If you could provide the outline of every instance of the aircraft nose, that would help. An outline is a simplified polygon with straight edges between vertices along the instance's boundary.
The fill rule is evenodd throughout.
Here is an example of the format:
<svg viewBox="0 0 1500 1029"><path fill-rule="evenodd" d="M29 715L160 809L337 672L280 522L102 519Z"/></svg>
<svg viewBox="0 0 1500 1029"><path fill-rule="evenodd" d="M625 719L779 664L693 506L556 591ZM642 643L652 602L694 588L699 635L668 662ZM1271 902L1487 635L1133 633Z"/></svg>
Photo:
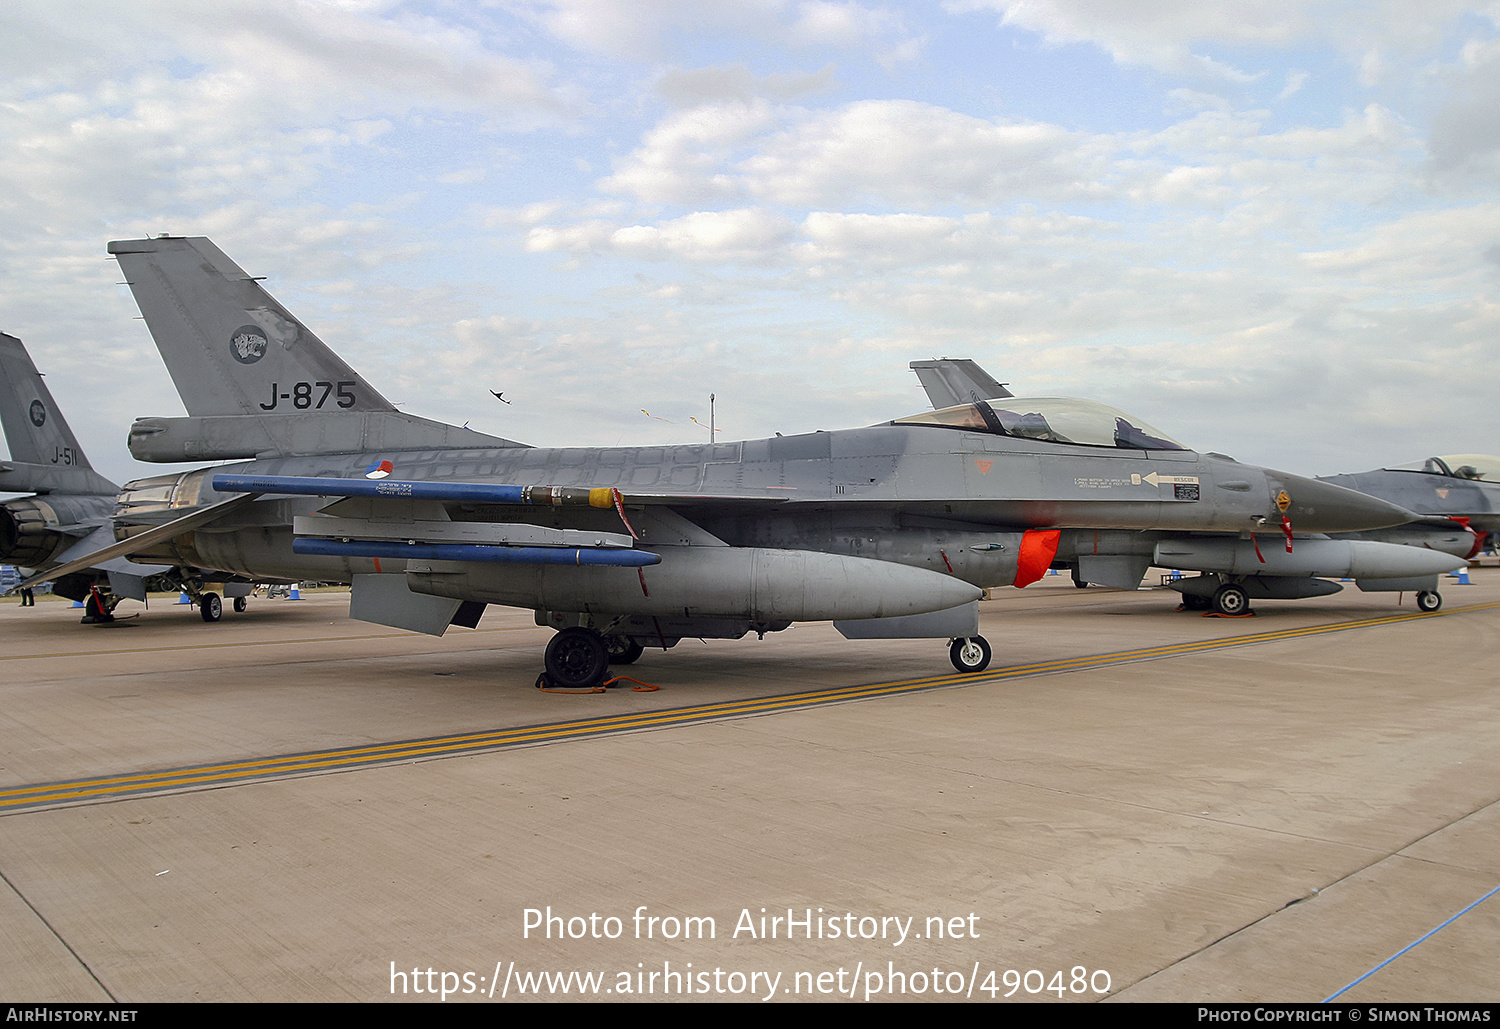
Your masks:
<svg viewBox="0 0 1500 1029"><path fill-rule="evenodd" d="M1405 524L1418 518L1417 514L1399 506L1358 491L1309 478L1274 471L1268 476L1276 505L1289 520L1294 531L1328 533L1359 531Z"/></svg>

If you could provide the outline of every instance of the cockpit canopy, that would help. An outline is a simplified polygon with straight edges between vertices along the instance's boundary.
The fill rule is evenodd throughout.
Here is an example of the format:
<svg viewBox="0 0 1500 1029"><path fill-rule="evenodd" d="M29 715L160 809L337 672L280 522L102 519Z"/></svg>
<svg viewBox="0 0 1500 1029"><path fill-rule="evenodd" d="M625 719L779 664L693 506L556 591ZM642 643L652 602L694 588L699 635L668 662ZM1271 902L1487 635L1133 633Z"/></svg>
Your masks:
<svg viewBox="0 0 1500 1029"><path fill-rule="evenodd" d="M1478 454L1465 454L1440 457L1430 457L1425 460L1396 466L1387 470L1400 471L1414 471L1473 481L1500 482L1500 457Z"/></svg>
<svg viewBox="0 0 1500 1029"><path fill-rule="evenodd" d="M1107 405L1079 399L1050 397L1038 398L1008 397L945 408L894 420L891 424L942 427L1028 439L1079 445L1144 450L1187 450L1183 446L1150 425Z"/></svg>

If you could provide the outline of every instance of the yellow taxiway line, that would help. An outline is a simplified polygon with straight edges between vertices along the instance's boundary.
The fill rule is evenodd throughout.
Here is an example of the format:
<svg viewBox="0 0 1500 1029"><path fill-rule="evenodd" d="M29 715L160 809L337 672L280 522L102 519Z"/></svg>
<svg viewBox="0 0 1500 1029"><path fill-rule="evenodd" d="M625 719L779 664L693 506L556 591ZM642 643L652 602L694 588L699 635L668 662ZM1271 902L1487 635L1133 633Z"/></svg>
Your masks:
<svg viewBox="0 0 1500 1029"><path fill-rule="evenodd" d="M0 789L0 814L203 788L483 752L583 738L794 710L807 707L944 688L974 686L1012 679L1153 660L1498 608L1500 601L1435 612L1401 614L1018 665L981 673L957 674L805 691L789 694L436 737L115 776L89 778Z"/></svg>

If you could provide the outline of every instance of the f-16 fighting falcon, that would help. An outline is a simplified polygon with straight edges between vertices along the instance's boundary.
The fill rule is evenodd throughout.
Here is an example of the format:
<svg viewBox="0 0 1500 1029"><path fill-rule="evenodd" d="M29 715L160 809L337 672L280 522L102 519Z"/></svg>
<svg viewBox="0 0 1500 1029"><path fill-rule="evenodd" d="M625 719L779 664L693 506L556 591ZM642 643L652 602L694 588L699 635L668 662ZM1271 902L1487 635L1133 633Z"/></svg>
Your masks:
<svg viewBox="0 0 1500 1029"><path fill-rule="evenodd" d="M1500 457L1478 454L1464 454L1428 458L1424 461L1360 473L1318 477L1323 481L1352 488L1403 506L1421 515L1420 519L1405 526L1359 534L1363 538L1376 539L1441 550L1469 560L1482 550L1494 547L1500 528Z"/></svg>
<svg viewBox="0 0 1500 1029"><path fill-rule="evenodd" d="M0 420L13 461L0 463L0 492L29 492L36 495L0 502L0 560L28 568L42 568L93 553L114 542L113 512L119 487L93 470L20 339L0 332ZM145 601L148 588L185 592L195 601L205 622L218 621L221 611L220 596L206 589L197 569L145 565L116 556L56 578L54 592L85 605L84 624L112 622L114 609L124 598ZM236 611L244 611L253 583L229 581L224 587Z"/></svg>
<svg viewBox="0 0 1500 1029"><path fill-rule="evenodd" d="M475 625L486 603L525 607L558 631L545 650L545 678L568 688L600 683L610 662L633 662L646 647L669 648L683 638L732 638L784 629L797 620L831 620L847 638L942 638L959 671L982 671L992 652L976 629L982 588L1033 583L1063 555L1099 581L1106 570L1138 581L1160 546L1275 552L1294 534L1362 530L1409 521L1410 511L1340 487L1188 450L1155 428L1112 408L1083 400L979 398L865 428L733 442L612 448L537 448L401 414L208 239L159 238L110 243L187 407L188 418L139 418L131 429L130 450L141 461L226 460L245 462L128 484L120 493L116 545L104 553L200 565L257 577L286 576L352 583L351 616L438 635L451 624Z"/></svg>
<svg viewBox="0 0 1500 1029"><path fill-rule="evenodd" d="M1338 540L1303 531L1287 532L1284 552L1254 539L1196 539L1178 534L1138 534L1074 538L1082 546L1061 546L1054 567L1071 567L1076 586L1094 583L1134 590L1147 567L1141 555L1149 554L1156 566L1200 572L1199 576L1174 579L1167 585L1183 595L1184 607L1234 615L1248 610L1250 599L1293 599L1334 594L1344 587L1328 578L1353 578L1360 590L1368 592L1415 591L1418 608L1430 612L1441 607L1437 576L1458 567L1479 548L1469 521L1458 512L1470 512L1481 543L1484 529L1500 529L1500 481L1487 488L1470 481L1466 490L1447 482L1434 486L1411 475L1377 472L1363 475L1320 478L1420 512L1434 511L1434 515L1397 527L1346 535ZM972 360L946 358L910 363L935 409L942 408L997 387L995 380ZM1465 458L1486 468L1500 469L1500 458ZM1484 477L1471 465L1464 465L1461 477L1473 481ZM1439 552L1423 555L1401 550L1398 544ZM1432 474L1434 463L1447 469L1440 459L1432 459L1424 470Z"/></svg>

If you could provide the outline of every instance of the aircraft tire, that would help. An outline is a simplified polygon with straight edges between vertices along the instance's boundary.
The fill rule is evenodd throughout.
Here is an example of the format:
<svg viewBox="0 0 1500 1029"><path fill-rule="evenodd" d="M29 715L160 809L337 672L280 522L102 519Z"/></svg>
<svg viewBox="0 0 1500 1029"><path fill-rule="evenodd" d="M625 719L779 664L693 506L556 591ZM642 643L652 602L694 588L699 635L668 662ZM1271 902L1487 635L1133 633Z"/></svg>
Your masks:
<svg viewBox="0 0 1500 1029"><path fill-rule="evenodd" d="M1440 609L1442 605L1442 597L1435 591L1419 591L1416 596L1416 602L1419 609L1424 612L1434 612Z"/></svg>
<svg viewBox="0 0 1500 1029"><path fill-rule="evenodd" d="M950 646L950 661L960 673L976 673L985 670L990 662L992 654L990 646L984 638L978 635L971 637L954 639Z"/></svg>
<svg viewBox="0 0 1500 1029"><path fill-rule="evenodd" d="M244 613L247 609L247 598L243 597L237 597L233 599L233 610L237 613Z"/></svg>
<svg viewBox="0 0 1500 1029"><path fill-rule="evenodd" d="M1216 591L1213 597L1213 610L1219 614L1229 616L1237 616L1249 613L1249 600L1248 595L1244 589L1234 584L1225 584Z"/></svg>
<svg viewBox="0 0 1500 1029"><path fill-rule="evenodd" d="M560 630L547 645L544 661L547 675L556 686L569 689L588 688L600 685L608 671L609 655L604 639L593 630L575 626Z"/></svg>
<svg viewBox="0 0 1500 1029"><path fill-rule="evenodd" d="M621 635L606 635L604 639L610 664L627 665L633 664L644 652L644 647L632 637Z"/></svg>
<svg viewBox="0 0 1500 1029"><path fill-rule="evenodd" d="M203 595L199 602L199 610L202 620L207 623L213 623L219 621L222 616L222 603L218 594L210 592Z"/></svg>

